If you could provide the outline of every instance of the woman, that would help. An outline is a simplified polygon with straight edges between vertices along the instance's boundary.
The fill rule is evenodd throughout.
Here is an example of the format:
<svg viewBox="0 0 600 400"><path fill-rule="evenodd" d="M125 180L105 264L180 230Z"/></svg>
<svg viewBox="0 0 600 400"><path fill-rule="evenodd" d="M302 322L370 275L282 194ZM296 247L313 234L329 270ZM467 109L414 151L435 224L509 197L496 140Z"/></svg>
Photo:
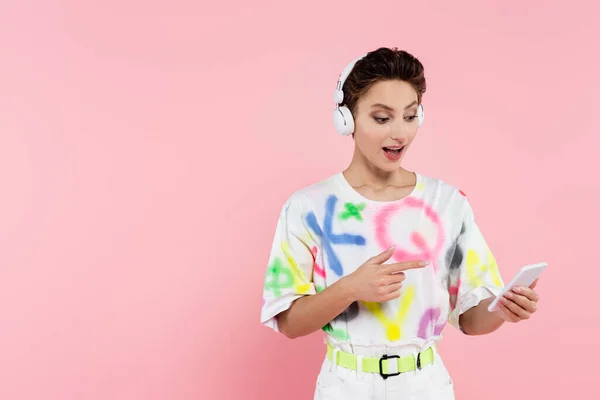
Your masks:
<svg viewBox="0 0 600 400"><path fill-rule="evenodd" d="M535 312L538 296L531 287L520 287L504 296L497 311L490 312L486 309L503 285L494 257L476 223L471 206L463 192L439 180L406 170L401 165L424 119L422 98L426 88L423 64L411 54L396 49L380 48L352 62L340 75L335 94L334 124L340 134L353 136L355 143L354 155L347 169L293 194L284 205L279 217L264 286L261 322L290 338L297 338L321 329L326 332L327 352L317 380L315 399L454 399L453 383L435 347L447 322L469 335L481 335L495 331L505 322L519 322Z"/></svg>

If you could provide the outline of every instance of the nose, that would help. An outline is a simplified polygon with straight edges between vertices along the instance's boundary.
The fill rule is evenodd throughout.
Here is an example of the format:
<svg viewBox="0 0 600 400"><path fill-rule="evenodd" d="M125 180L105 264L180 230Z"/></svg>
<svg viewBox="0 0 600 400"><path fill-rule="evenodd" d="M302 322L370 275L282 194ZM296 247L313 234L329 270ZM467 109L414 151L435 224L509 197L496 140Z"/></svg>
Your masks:
<svg viewBox="0 0 600 400"><path fill-rule="evenodd" d="M394 123L396 124L391 124L390 138L401 143L405 143L411 135L412 129L411 125L405 121L403 120Z"/></svg>

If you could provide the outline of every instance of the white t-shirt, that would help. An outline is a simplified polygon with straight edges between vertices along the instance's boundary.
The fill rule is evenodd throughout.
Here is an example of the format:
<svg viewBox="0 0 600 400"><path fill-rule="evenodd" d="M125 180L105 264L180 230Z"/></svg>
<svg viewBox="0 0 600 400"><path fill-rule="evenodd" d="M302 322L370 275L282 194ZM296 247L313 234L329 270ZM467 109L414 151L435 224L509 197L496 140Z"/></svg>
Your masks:
<svg viewBox="0 0 600 400"><path fill-rule="evenodd" d="M463 192L439 180L418 174L415 188L408 196L400 200L386 202L369 200L357 192L340 172L325 180L297 191L286 202L281 211L277 225L265 278L261 316L261 323L278 331L276 315L290 307L293 301L303 296L316 294L354 271L370 258L396 245L394 256L386 263L417 260L431 261L430 265L422 269L407 270L399 298L383 303L356 302L323 328L329 340L358 346L405 345L419 350L441 339L441 332L447 322L458 328L459 315L499 291L503 284L494 258L474 219L472 208Z"/></svg>

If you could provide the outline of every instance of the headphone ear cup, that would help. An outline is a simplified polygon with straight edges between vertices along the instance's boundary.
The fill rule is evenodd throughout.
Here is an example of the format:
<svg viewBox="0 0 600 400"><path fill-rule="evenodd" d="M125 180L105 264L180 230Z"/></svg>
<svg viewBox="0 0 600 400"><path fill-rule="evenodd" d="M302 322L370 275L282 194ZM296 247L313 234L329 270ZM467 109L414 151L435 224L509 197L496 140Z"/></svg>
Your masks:
<svg viewBox="0 0 600 400"><path fill-rule="evenodd" d="M340 104L343 102L344 94L343 90L336 90L334 93L334 103L336 104Z"/></svg>
<svg viewBox="0 0 600 400"><path fill-rule="evenodd" d="M334 125L336 130L339 134L343 136L347 136L351 135L354 131L354 122L351 111L347 107L343 106L335 109L334 112Z"/></svg>
<svg viewBox="0 0 600 400"><path fill-rule="evenodd" d="M422 125L424 118L424 109L422 104L420 104L418 108L418 125L419 127Z"/></svg>

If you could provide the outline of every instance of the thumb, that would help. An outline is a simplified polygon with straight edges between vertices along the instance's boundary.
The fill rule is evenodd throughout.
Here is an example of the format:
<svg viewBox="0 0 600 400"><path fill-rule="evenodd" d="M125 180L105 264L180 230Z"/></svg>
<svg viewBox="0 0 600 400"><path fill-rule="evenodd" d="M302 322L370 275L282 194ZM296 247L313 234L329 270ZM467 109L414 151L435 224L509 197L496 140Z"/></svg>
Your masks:
<svg viewBox="0 0 600 400"><path fill-rule="evenodd" d="M539 278L536 278L533 283L529 286L530 289L534 289L536 287L539 280Z"/></svg>
<svg viewBox="0 0 600 400"><path fill-rule="evenodd" d="M388 260L393 256L395 248L395 246L391 246L390 248L383 252L371 258L371 262L377 264L382 264Z"/></svg>

